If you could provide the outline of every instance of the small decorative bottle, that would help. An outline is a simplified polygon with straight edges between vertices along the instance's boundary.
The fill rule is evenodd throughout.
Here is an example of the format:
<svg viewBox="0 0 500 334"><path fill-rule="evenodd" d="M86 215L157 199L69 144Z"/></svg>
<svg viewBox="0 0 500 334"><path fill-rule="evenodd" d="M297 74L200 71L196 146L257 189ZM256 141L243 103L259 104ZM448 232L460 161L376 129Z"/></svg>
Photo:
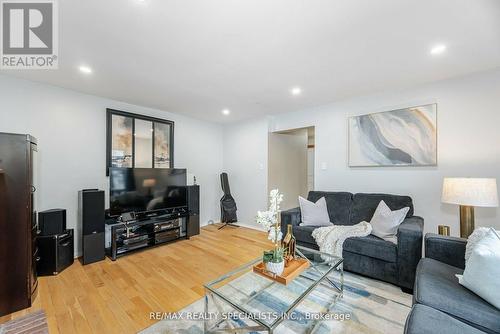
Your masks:
<svg viewBox="0 0 500 334"><path fill-rule="evenodd" d="M290 223L287 227L287 233L283 240L283 247L285 248L287 260L291 260L295 258L295 254L296 240L295 236L293 234L292 230L292 226Z"/></svg>

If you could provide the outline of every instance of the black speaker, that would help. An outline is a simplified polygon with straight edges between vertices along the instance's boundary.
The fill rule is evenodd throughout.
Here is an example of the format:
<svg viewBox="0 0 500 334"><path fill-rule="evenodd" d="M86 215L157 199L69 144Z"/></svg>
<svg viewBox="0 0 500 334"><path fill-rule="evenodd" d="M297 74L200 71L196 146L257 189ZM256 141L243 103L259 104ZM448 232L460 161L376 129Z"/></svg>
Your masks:
<svg viewBox="0 0 500 334"><path fill-rule="evenodd" d="M38 219L40 234L42 236L48 236L52 235L61 234L66 230L66 209L53 209L44 211L38 213Z"/></svg>
<svg viewBox="0 0 500 334"><path fill-rule="evenodd" d="M187 227L187 236L188 238L192 236L200 234L200 216L197 214L190 214L188 218Z"/></svg>
<svg viewBox="0 0 500 334"><path fill-rule="evenodd" d="M199 185L193 185L187 187L188 191L187 190L188 198L188 205L189 215L187 223L187 237L191 237L200 233L200 219L199 215L200 211L200 189Z"/></svg>
<svg viewBox="0 0 500 334"><path fill-rule="evenodd" d="M200 214L200 189L199 185L193 185L187 187L188 203L188 208L190 213Z"/></svg>
<svg viewBox="0 0 500 334"><path fill-rule="evenodd" d="M79 218L82 228L82 247L83 255L82 260L84 265L102 260L105 258L105 206L104 191L93 189L88 189L86 190L79 191Z"/></svg>
<svg viewBox="0 0 500 334"><path fill-rule="evenodd" d="M37 273L39 276L50 275L56 275L72 264L74 261L74 240L73 229L67 229L63 233L49 236L38 236L37 241L38 252Z"/></svg>

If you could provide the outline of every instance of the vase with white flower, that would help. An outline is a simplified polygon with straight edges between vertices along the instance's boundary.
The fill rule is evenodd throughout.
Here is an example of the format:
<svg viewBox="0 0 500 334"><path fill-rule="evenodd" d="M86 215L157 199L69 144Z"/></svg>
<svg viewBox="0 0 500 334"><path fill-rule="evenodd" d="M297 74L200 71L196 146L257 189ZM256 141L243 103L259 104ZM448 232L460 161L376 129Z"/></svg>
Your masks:
<svg viewBox="0 0 500 334"><path fill-rule="evenodd" d="M281 275L283 272L285 264L284 249L281 242L283 236L281 231L280 216L280 204L283 200L283 194L281 194L277 188L270 191L269 199L270 203L268 211L258 211L256 221L259 224L263 226L268 233L268 239L272 241L275 244L274 249L268 251L264 251L263 260L267 271L271 272L277 275Z"/></svg>

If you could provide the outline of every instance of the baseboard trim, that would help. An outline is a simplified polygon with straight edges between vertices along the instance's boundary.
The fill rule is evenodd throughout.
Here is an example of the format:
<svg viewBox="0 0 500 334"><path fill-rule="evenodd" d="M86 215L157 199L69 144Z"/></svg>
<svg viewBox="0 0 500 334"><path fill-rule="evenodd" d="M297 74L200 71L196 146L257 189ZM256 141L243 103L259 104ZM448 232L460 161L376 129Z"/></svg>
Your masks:
<svg viewBox="0 0 500 334"><path fill-rule="evenodd" d="M233 224L236 226L239 226L255 230L265 232L267 231L264 229L259 225L237 222ZM219 220L215 221L212 222L214 223L209 224L208 222L203 225L204 226L208 226L212 225L221 224L221 221Z"/></svg>
<svg viewBox="0 0 500 334"><path fill-rule="evenodd" d="M234 224L236 225L247 228L259 231L265 232L267 231L260 226L259 226L252 224L240 223L238 222Z"/></svg>

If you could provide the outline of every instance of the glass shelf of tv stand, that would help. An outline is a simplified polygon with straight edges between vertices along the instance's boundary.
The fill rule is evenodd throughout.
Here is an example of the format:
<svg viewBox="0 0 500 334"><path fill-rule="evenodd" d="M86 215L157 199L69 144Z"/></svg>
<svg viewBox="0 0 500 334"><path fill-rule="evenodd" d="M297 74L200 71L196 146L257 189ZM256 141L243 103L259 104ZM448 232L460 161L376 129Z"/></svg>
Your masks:
<svg viewBox="0 0 500 334"><path fill-rule="evenodd" d="M163 217L156 217L149 219L126 223L120 222L115 222L107 221L106 231L107 235L106 238L109 242L106 251L107 255L114 261L119 257L123 256L128 253L145 249L150 247L154 247L187 237L185 229L186 223L188 216L187 212L184 214L180 214L176 216L169 216L168 219L160 219ZM169 231L178 230L177 237L164 241L160 241L156 240L157 233L158 234ZM154 226L157 224L165 223L176 219L181 219L179 226L174 226L155 231ZM123 244L123 240L138 238L147 235L148 239L142 240L142 244L137 244L137 248L131 245L127 246ZM146 228L138 233L131 233L127 238L126 234L127 226L130 227Z"/></svg>

